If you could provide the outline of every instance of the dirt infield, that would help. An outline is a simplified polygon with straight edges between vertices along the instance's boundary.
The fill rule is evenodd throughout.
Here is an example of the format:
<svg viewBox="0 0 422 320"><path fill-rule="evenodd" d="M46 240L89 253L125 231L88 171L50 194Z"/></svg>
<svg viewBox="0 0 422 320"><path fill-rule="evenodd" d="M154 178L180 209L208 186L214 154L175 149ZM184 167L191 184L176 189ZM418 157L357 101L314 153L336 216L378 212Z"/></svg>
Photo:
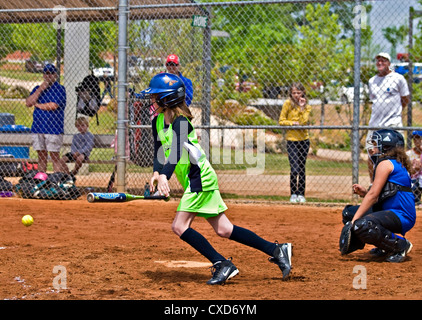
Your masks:
<svg viewBox="0 0 422 320"><path fill-rule="evenodd" d="M171 224L178 202L137 201L119 204L90 204L86 200L66 201L50 201L9 198L0 200L0 299L15 300L23 299L30 300L194 300L212 299L223 300L364 300L404 299L412 300L421 299L422 236L419 211L416 225L406 236L415 245L407 261L399 265L371 260L368 254L370 247L347 256L340 256L338 249L338 238L341 228L341 207L330 207L295 205L274 203L244 203L227 201L229 208L227 214L234 224L249 228L268 240L293 243L294 249L292 278L287 282L282 282L280 270L268 261L263 253L215 235L206 221L198 217L192 226L207 237L217 250L227 257L231 257L241 273L223 286L209 286L204 283L211 277L208 261L171 232ZM36 222L30 227L22 226L21 217L26 214L31 214Z"/></svg>

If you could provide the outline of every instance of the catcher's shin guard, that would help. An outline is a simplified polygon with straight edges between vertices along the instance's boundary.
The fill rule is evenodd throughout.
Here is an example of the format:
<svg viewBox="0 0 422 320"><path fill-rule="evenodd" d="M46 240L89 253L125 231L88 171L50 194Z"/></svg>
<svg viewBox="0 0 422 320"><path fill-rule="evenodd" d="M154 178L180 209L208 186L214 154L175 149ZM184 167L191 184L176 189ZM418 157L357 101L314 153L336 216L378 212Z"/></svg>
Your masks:
<svg viewBox="0 0 422 320"><path fill-rule="evenodd" d="M353 225L351 221L347 221L341 231L339 243L339 249L342 255L348 254L357 250L362 249L364 248L365 244L365 243L360 240L354 233L353 229Z"/></svg>
<svg viewBox="0 0 422 320"><path fill-rule="evenodd" d="M370 220L363 218L355 221L353 231L359 240L365 243L371 244L382 250L385 250L386 252L395 253L402 251L406 244L406 240L402 238L397 236L393 233L382 226Z"/></svg>

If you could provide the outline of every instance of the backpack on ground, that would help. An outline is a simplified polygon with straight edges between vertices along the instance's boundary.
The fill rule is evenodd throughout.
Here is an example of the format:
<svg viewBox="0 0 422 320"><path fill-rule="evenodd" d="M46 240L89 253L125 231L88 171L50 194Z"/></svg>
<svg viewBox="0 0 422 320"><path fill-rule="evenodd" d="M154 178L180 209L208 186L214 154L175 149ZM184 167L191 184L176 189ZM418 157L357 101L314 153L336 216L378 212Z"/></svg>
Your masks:
<svg viewBox="0 0 422 320"><path fill-rule="evenodd" d="M3 191L13 191L13 184L9 181L5 179L1 176L0 177L0 192Z"/></svg>
<svg viewBox="0 0 422 320"><path fill-rule="evenodd" d="M80 190L74 185L74 181L70 175L60 172L49 174L47 179L43 180L36 178L37 171L31 171L21 178L15 188L16 192L20 197L28 199L38 199L61 200L74 200L81 196Z"/></svg>
<svg viewBox="0 0 422 320"><path fill-rule="evenodd" d="M76 115L81 114L90 117L96 116L97 122L99 126L98 111L101 105L101 101L99 79L95 76L91 74L85 77L78 85L75 89L77 96Z"/></svg>

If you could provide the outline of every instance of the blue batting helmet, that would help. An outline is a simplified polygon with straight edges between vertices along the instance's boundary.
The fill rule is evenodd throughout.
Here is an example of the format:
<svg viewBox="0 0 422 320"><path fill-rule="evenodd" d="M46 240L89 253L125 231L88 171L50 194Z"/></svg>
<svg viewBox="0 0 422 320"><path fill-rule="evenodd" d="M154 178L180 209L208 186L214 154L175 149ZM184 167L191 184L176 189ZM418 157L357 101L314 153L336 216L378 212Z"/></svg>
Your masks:
<svg viewBox="0 0 422 320"><path fill-rule="evenodd" d="M185 95L186 91L185 86L182 80L176 75L168 73L160 73L153 77L150 82L149 87L141 92L141 94L149 95L153 94L157 94L156 101L159 107L166 108L172 108L185 101Z"/></svg>

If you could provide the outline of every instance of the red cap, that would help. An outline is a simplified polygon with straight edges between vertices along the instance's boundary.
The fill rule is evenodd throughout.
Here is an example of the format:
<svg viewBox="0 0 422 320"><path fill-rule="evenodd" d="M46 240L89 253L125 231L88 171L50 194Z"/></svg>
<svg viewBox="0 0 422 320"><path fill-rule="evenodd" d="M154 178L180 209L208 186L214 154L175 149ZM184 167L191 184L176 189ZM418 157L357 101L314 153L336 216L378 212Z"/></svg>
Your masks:
<svg viewBox="0 0 422 320"><path fill-rule="evenodd" d="M179 65L179 59L177 55L171 54L167 57L166 63L172 62L178 65Z"/></svg>

